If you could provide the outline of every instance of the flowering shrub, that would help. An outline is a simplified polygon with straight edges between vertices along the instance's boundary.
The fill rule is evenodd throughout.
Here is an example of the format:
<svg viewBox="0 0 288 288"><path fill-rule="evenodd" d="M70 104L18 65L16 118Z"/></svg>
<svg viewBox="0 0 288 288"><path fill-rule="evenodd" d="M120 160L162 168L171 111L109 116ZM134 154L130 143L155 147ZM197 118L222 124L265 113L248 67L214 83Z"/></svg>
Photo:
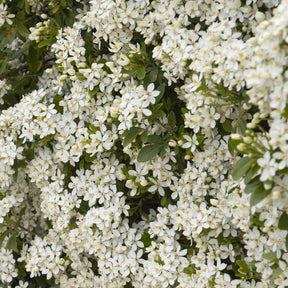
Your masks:
<svg viewBox="0 0 288 288"><path fill-rule="evenodd" d="M94 0L88 1L66 0L25 0L17 1L1 0L0 5L0 106L0 279L1 287L183 287L253 287L257 288L288 287L288 187L288 35L288 1L268 0L225 1L221 0Z"/></svg>

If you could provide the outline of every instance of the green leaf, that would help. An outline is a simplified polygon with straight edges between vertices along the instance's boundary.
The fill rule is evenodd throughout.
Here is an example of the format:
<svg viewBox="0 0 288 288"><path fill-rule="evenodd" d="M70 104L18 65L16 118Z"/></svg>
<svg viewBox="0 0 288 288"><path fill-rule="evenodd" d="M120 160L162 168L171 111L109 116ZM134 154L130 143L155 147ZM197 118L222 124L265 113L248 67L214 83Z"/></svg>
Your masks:
<svg viewBox="0 0 288 288"><path fill-rule="evenodd" d="M9 230L7 230L3 232L0 236L0 247L1 247L3 242L5 238L9 233Z"/></svg>
<svg viewBox="0 0 288 288"><path fill-rule="evenodd" d="M144 232L142 235L141 239L142 243L143 241L144 247L149 247L151 245L152 239L150 238L150 234L148 232Z"/></svg>
<svg viewBox="0 0 288 288"><path fill-rule="evenodd" d="M287 103L282 114L282 116L286 118L287 120L288 118L288 103Z"/></svg>
<svg viewBox="0 0 288 288"><path fill-rule="evenodd" d="M258 226L260 226L264 225L264 221L259 220L259 218L253 217L252 218L251 216L250 221Z"/></svg>
<svg viewBox="0 0 288 288"><path fill-rule="evenodd" d="M284 271L282 269L278 267L279 268L277 268L273 271L272 278L276 278Z"/></svg>
<svg viewBox="0 0 288 288"><path fill-rule="evenodd" d="M237 162L234 166L232 172L232 176L234 180L239 180L248 170L252 165L256 163L256 159L252 159L247 157L244 157L237 161Z"/></svg>
<svg viewBox="0 0 288 288"><path fill-rule="evenodd" d="M63 97L61 95L57 94L56 94L53 99L53 104L55 104L55 108L57 111L57 112L62 114L63 112L63 106L60 105L60 103L63 99Z"/></svg>
<svg viewBox="0 0 288 288"><path fill-rule="evenodd" d="M139 127L131 127L129 130L125 131L122 135L122 137L124 133L123 147L124 146L125 147L131 143L140 133L144 131L144 129Z"/></svg>
<svg viewBox="0 0 288 288"><path fill-rule="evenodd" d="M154 69L149 73L149 77L150 83L153 82L155 82L157 80L158 70L159 69Z"/></svg>
<svg viewBox="0 0 288 288"><path fill-rule="evenodd" d="M11 60L12 60L20 56L21 55L22 55L27 51L29 47L24 44L23 48L19 49L18 49L12 53L8 55L8 59Z"/></svg>
<svg viewBox="0 0 288 288"><path fill-rule="evenodd" d="M250 205L253 206L257 204L267 197L270 194L271 190L259 189L257 190L251 194L250 201Z"/></svg>
<svg viewBox="0 0 288 288"><path fill-rule="evenodd" d="M174 111L170 111L168 115L168 122L169 126L173 129L176 125L176 117Z"/></svg>
<svg viewBox="0 0 288 288"><path fill-rule="evenodd" d="M275 252L270 252L263 254L263 255L262 257L267 260L270 261L278 260L277 259L277 257Z"/></svg>
<svg viewBox="0 0 288 288"><path fill-rule="evenodd" d="M10 218L7 214L4 219L4 221L13 226L13 227L17 227L18 225L18 223Z"/></svg>
<svg viewBox="0 0 288 288"><path fill-rule="evenodd" d="M16 16L17 19L22 20L25 18L25 13L22 9L22 11L19 11ZM23 7L18 7L21 8Z"/></svg>
<svg viewBox="0 0 288 288"><path fill-rule="evenodd" d="M147 141L148 135L148 131L146 128L142 134L141 134L140 138L143 143L146 143Z"/></svg>
<svg viewBox="0 0 288 288"><path fill-rule="evenodd" d="M156 103L160 103L159 102L163 96L165 92L166 85L167 84L163 83L162 84L158 86L156 90L160 91L160 93L156 98Z"/></svg>
<svg viewBox="0 0 288 288"><path fill-rule="evenodd" d="M21 36L26 37L27 37L27 34L28 36L30 32L29 31L26 27L19 19L15 18L14 21L14 23L16 26L17 31Z"/></svg>
<svg viewBox="0 0 288 288"><path fill-rule="evenodd" d="M99 86L94 87L92 90L89 90L89 94L92 98L93 97L98 93L100 89Z"/></svg>
<svg viewBox="0 0 288 288"><path fill-rule="evenodd" d="M237 145L241 143L243 141L241 140L232 139L231 136L228 141L228 149L231 155L234 156L234 151L237 151Z"/></svg>
<svg viewBox="0 0 288 288"><path fill-rule="evenodd" d="M29 70L34 73L38 72L37 71L38 65L38 50L37 46L35 47L32 45L31 44L29 48L27 60L29 65Z"/></svg>
<svg viewBox="0 0 288 288"><path fill-rule="evenodd" d="M61 6L62 5L57 5L54 7L53 8L51 11L53 14L56 14L59 9Z"/></svg>
<svg viewBox="0 0 288 288"><path fill-rule="evenodd" d="M249 169L246 174L244 181L244 182L246 185L251 181L252 177L254 177L256 173L257 173L260 168L257 164L253 166L249 168Z"/></svg>
<svg viewBox="0 0 288 288"><path fill-rule="evenodd" d="M196 273L196 270L194 265L192 264L190 265L189 266L184 268L183 272L186 274L191 275Z"/></svg>
<svg viewBox="0 0 288 288"><path fill-rule="evenodd" d="M79 168L80 170L84 168L85 161L86 160L82 159L81 160L79 163Z"/></svg>
<svg viewBox="0 0 288 288"><path fill-rule="evenodd" d="M136 73L138 80L143 80L145 77L146 71L145 66L141 66L137 69Z"/></svg>
<svg viewBox="0 0 288 288"><path fill-rule="evenodd" d="M286 242L285 243L286 249L288 252L288 233L286 236Z"/></svg>
<svg viewBox="0 0 288 288"><path fill-rule="evenodd" d="M160 203L162 207L164 207L167 201L167 197L165 195L163 198L162 196Z"/></svg>
<svg viewBox="0 0 288 288"><path fill-rule="evenodd" d="M163 143L163 138L161 136L155 135L149 135L147 138L147 142L152 143L156 143L158 144Z"/></svg>
<svg viewBox="0 0 288 288"><path fill-rule="evenodd" d="M159 255L158 258L159 259L154 259L155 262L163 266L164 264L165 266L165 263L160 257Z"/></svg>
<svg viewBox="0 0 288 288"><path fill-rule="evenodd" d="M244 261L240 260L236 260L236 262L240 268L241 271L239 272L245 273L249 273L251 272L249 267L247 263Z"/></svg>
<svg viewBox="0 0 288 288"><path fill-rule="evenodd" d="M23 206L25 207L22 207L19 213L19 219L23 216L27 208L27 206Z"/></svg>
<svg viewBox="0 0 288 288"><path fill-rule="evenodd" d="M288 217L287 213L283 212L279 219L278 225L279 229L284 230L288 230Z"/></svg>
<svg viewBox="0 0 288 288"><path fill-rule="evenodd" d="M237 125L242 135L244 135L246 130L246 125L247 125L246 121L242 118L239 118L238 123L237 121Z"/></svg>
<svg viewBox="0 0 288 288"><path fill-rule="evenodd" d="M231 120L226 120L223 124L222 122L222 126L225 131L230 133L233 132L234 128L232 125L232 124Z"/></svg>
<svg viewBox="0 0 288 288"><path fill-rule="evenodd" d="M38 48L40 48L48 46L54 42L54 39L52 38L48 39L46 39L39 42L38 44Z"/></svg>
<svg viewBox="0 0 288 288"><path fill-rule="evenodd" d="M7 65L8 61L8 59L6 58L2 60L1 59L0 66L0 74L4 73L6 70Z"/></svg>
<svg viewBox="0 0 288 288"><path fill-rule="evenodd" d="M152 115L151 117L154 118L158 118L165 117L166 115L166 114L163 110L163 103L160 103L156 104L153 106Z"/></svg>
<svg viewBox="0 0 288 288"><path fill-rule="evenodd" d="M141 149L138 155L137 160L139 162L144 162L148 161L152 159L163 149L163 145L156 143L158 144L153 144L147 145Z"/></svg>
<svg viewBox="0 0 288 288"><path fill-rule="evenodd" d="M18 252L17 243L17 233L13 233L9 239L8 240L6 245L6 249L11 250L15 251L13 252Z"/></svg>
<svg viewBox="0 0 288 288"><path fill-rule="evenodd" d="M29 16L30 12L30 6L28 0L25 0L25 11Z"/></svg>
<svg viewBox="0 0 288 288"><path fill-rule="evenodd" d="M48 135L45 137L37 141L38 143L44 146L51 141L54 140L54 136L56 135L52 134L49 134L51 135Z"/></svg>
<svg viewBox="0 0 288 288"><path fill-rule="evenodd" d="M35 153L35 147L36 143L34 142L30 145L29 143L28 145L28 149L23 151L23 153L22 153L25 157L27 161L31 161L34 157Z"/></svg>
<svg viewBox="0 0 288 288"><path fill-rule="evenodd" d="M63 15L64 21L66 25L72 27L74 22L75 22L75 20L71 11L66 9L67 10L63 11Z"/></svg>
<svg viewBox="0 0 288 288"><path fill-rule="evenodd" d="M260 176L256 176L256 177L252 179L249 183L249 184L246 185L245 189L245 193L249 194L252 193L256 192L256 191L264 189L264 185L260 180Z"/></svg>

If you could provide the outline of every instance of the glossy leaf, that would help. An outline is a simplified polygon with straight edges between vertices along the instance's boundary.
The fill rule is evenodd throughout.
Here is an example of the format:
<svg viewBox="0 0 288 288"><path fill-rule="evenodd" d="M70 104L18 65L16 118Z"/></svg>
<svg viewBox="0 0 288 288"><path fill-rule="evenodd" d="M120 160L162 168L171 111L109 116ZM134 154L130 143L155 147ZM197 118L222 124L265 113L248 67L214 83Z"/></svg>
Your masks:
<svg viewBox="0 0 288 288"><path fill-rule="evenodd" d="M18 252L17 243L17 233L13 233L9 239L8 240L6 245L6 249L11 250L15 251L13 252Z"/></svg>
<svg viewBox="0 0 288 288"><path fill-rule="evenodd" d="M247 157L244 157L237 161L237 162L234 166L232 172L232 176L234 180L239 180L248 170L252 165L256 163L256 161L257 160L253 159Z"/></svg>
<svg viewBox="0 0 288 288"><path fill-rule="evenodd" d="M283 212L279 219L278 225L279 229L284 230L288 230L288 217L287 213Z"/></svg>
<svg viewBox="0 0 288 288"><path fill-rule="evenodd" d="M253 206L257 204L267 197L270 193L272 191L263 189L259 189L257 190L251 194L250 201L250 205Z"/></svg>
<svg viewBox="0 0 288 288"><path fill-rule="evenodd" d="M144 129L139 127L133 127L129 129L130 130L124 132L124 136L123 145L125 147L131 143L143 130L144 132ZM122 135L123 137L123 134Z"/></svg>
<svg viewBox="0 0 288 288"><path fill-rule="evenodd" d="M149 144L151 145L147 145L141 149L138 155L137 160L139 162L144 162L152 160L163 148L163 145L159 144Z"/></svg>

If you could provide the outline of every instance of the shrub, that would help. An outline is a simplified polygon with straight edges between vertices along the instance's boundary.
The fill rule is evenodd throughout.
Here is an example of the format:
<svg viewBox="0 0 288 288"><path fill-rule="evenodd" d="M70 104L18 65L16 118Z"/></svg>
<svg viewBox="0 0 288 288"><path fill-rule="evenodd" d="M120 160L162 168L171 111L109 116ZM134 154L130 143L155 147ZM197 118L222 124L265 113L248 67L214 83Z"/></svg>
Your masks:
<svg viewBox="0 0 288 288"><path fill-rule="evenodd" d="M287 55L288 1L234 1L94 0L88 1L66 0L25 0L17 1L1 0L0 5L0 87L0 142L0 280L2 287L280 287L288 287L287 251L288 209L288 146Z"/></svg>

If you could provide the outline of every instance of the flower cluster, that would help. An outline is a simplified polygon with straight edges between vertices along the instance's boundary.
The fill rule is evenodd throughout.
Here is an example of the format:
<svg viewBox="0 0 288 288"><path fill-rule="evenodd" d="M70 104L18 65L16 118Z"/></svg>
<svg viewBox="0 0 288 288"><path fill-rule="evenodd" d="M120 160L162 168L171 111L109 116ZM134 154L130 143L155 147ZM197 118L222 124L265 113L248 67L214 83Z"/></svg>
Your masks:
<svg viewBox="0 0 288 288"><path fill-rule="evenodd" d="M279 1L165 0L135 0L45 1L22 1L18 6L7 0L0 3L0 35L12 33L14 38L3 46L8 52L0 60L0 109L0 284L4 287L136 287L224 287L283 288L288 286L288 101L287 56L288 0ZM31 14L36 17L35 22L20 22ZM13 94L13 85L18 85L21 95Z"/></svg>

